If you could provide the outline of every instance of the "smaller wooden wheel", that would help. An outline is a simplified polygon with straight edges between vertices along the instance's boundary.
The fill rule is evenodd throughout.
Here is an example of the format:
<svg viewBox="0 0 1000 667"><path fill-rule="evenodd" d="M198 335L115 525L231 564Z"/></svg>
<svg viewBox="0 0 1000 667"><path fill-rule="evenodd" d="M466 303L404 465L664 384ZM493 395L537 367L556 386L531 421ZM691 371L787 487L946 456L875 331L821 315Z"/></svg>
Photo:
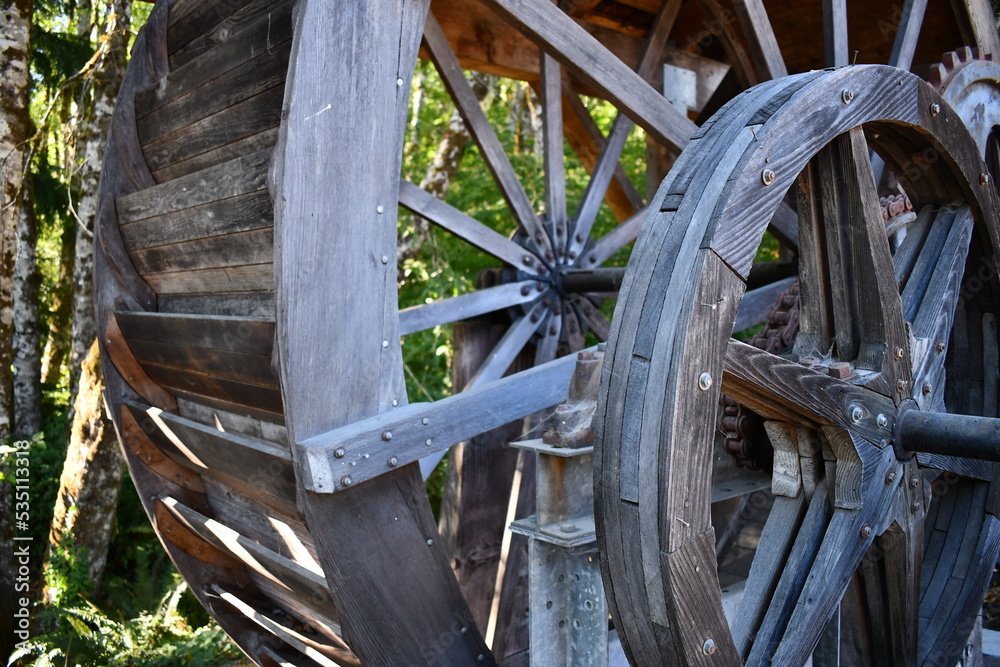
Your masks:
<svg viewBox="0 0 1000 667"><path fill-rule="evenodd" d="M1000 547L993 465L959 457L958 439L940 435L951 424L995 430L997 423L943 414L996 417L998 408L996 312L1000 309L998 199L979 151L958 115L927 84L901 70L879 66L860 66L793 76L758 86L735 98L696 135L657 194L629 265L611 331L595 425L597 530L610 608L627 652L634 664L804 664L833 618L841 637L840 664L942 664L962 651ZM722 606L710 512L714 426L719 389L765 417L775 456L772 506L736 614L728 622ZM734 319L764 227L789 188L798 200L802 327L791 358L780 357L730 339ZM919 215L894 255L886 241L869 154L871 146L899 176ZM822 363L803 366L799 358L819 357Z"/></svg>

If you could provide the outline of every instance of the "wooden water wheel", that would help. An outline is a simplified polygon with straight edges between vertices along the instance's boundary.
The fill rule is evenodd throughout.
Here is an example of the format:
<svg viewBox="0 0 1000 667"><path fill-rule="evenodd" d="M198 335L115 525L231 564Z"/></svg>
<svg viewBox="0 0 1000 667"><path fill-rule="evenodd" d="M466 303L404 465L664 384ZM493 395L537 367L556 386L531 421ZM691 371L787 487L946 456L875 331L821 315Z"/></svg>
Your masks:
<svg viewBox="0 0 1000 667"><path fill-rule="evenodd" d="M615 167L632 122L662 151L678 153L715 109L752 83L826 64L814 34L824 26L821 7L770 7L771 23L760 4L639 0L563 3L500 0L451 2L371 1L162 0L136 42L109 138L97 234L96 289L108 399L136 486L159 537L196 595L227 632L259 664L489 664L497 661L483 639L482 599L469 609L431 515L417 463L454 445L564 401L573 363L556 354L583 346L587 328L602 338L608 329L587 294L607 288L573 269L594 269L635 238L642 218L643 200ZM496 182L517 233L506 237L398 177L410 82L418 55L434 61ZM942 2L869 16L830 13L831 64L846 64L848 31L865 50L860 60L907 66L970 42L998 52L980 1L953 10ZM397 203L417 213L506 266L505 281L486 289L404 311L397 302L395 256ZM400 353L407 333L495 311L507 317L503 335L483 355L461 393L433 404L408 404ZM531 202L462 75L461 66L533 82L541 93L545 122L545 202ZM664 101L657 87L665 61L697 73L687 116ZM593 174L580 202L566 202L562 162L564 138ZM596 130L579 99L580 94L606 99L622 113L606 137ZM591 235L600 201L607 200L624 223L604 236ZM786 205L772 221L775 233L794 247L794 213ZM523 664L527 655L515 641L497 654L507 664ZM503 377L517 356L528 357L529 370ZM502 502L484 512L503 524L508 509ZM500 625L524 621L516 603Z"/></svg>

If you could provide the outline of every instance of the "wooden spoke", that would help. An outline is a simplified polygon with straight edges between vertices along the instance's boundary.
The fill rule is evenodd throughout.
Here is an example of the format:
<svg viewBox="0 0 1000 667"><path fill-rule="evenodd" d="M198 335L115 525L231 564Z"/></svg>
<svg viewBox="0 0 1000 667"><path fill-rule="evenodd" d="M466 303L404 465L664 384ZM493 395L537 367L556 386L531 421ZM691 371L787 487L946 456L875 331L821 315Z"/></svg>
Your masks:
<svg viewBox="0 0 1000 667"><path fill-rule="evenodd" d="M647 214L648 210L645 206L625 221L621 223L596 242L583 258L582 265L588 268L596 267L609 259L617 252L636 239L642 224Z"/></svg>
<svg viewBox="0 0 1000 667"><path fill-rule="evenodd" d="M416 213L492 255L528 273L537 273L536 258L523 248L480 222L440 200L404 179L400 179L399 204Z"/></svg>
<svg viewBox="0 0 1000 667"><path fill-rule="evenodd" d="M798 179L800 227L801 279L801 331L795 347L800 356L827 356L832 352L836 358L853 363L860 369L876 371L880 376L871 384L887 396L898 396L897 381L909 383L909 367L894 350L906 350L907 343L899 294L893 280L891 256L885 234L864 136L860 129L852 129L823 149Z"/></svg>
<svg viewBox="0 0 1000 667"><path fill-rule="evenodd" d="M890 65L906 70L910 69L928 0L906 0L903 8L889 60Z"/></svg>
<svg viewBox="0 0 1000 667"><path fill-rule="evenodd" d="M591 177L577 213L573 239L570 243L570 251L578 255L589 237L601 203L605 196L613 174L618 166L625 143L634 124L624 114L619 113L614 122ZM678 0L670 0L663 5L646 40L644 51L637 70L638 74L645 80L650 80L655 66L662 58L662 53L681 4Z"/></svg>
<svg viewBox="0 0 1000 667"><path fill-rule="evenodd" d="M557 355L562 326L562 318L558 316L553 312L550 312L542 326L542 340L536 345L535 364L538 365L546 363L555 359Z"/></svg>
<svg viewBox="0 0 1000 667"><path fill-rule="evenodd" d="M639 76L568 16L551 3L526 0L484 0L486 4L508 20L542 49L560 61L582 79L601 90L634 121L661 142L677 150L685 146L696 129L695 125L670 105L663 104L662 97Z"/></svg>
<svg viewBox="0 0 1000 667"><path fill-rule="evenodd" d="M789 74L786 67L765 9L761 0L736 0L733 5L747 38L761 80L774 79Z"/></svg>
<svg viewBox="0 0 1000 667"><path fill-rule="evenodd" d="M475 291L470 293L404 309L399 312L400 322L400 335L403 336L437 326L501 310L534 300L539 295L536 286L541 284L534 281L521 281Z"/></svg>
<svg viewBox="0 0 1000 667"><path fill-rule="evenodd" d="M540 301L529 312L515 320L509 329L467 384L463 390L466 391L501 378L539 327L539 323L548 307Z"/></svg>
<svg viewBox="0 0 1000 667"><path fill-rule="evenodd" d="M597 307L587 297L579 295L574 295L570 300L576 313L578 319L582 322L586 323L588 329L594 332L598 339L602 341L606 341L608 337L610 329L610 324L603 316Z"/></svg>
<svg viewBox="0 0 1000 667"><path fill-rule="evenodd" d="M424 41L448 91L479 148L488 167L517 222L539 246L540 251L551 250L547 235L536 217L534 208L493 129L478 102L465 75L440 26L432 13L429 13L424 31Z"/></svg>
<svg viewBox="0 0 1000 667"><path fill-rule="evenodd" d="M824 49L825 65L832 67L837 67L849 64L848 55L848 22L846 0L823 0Z"/></svg>
<svg viewBox="0 0 1000 667"><path fill-rule="evenodd" d="M561 257L566 254L567 236L566 190L563 144L562 83L561 67L557 61L548 55L542 54L542 99L543 109L544 159L547 225L556 255Z"/></svg>

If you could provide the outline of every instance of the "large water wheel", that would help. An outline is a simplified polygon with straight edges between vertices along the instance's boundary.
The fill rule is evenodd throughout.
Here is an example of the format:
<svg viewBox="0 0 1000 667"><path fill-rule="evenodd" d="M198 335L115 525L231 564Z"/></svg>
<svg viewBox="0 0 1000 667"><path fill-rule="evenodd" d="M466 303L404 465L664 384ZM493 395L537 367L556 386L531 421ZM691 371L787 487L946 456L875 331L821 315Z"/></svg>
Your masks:
<svg viewBox="0 0 1000 667"><path fill-rule="evenodd" d="M375 2L163 0L136 42L109 138L98 227L97 298L109 402L134 480L157 532L190 587L226 631L260 664L523 664L527 655L515 629L524 620L515 585L506 587L512 602L486 620L483 597L459 586L429 508L417 461L434 461L450 446L545 410L565 399L573 362L559 354L582 347L588 330L601 339L609 332L591 294L610 291L615 277L589 273L635 239L645 210L641 196L616 167L633 122L667 162L695 137L699 146L726 128L709 129L705 119L732 97L731 109L774 115L799 87L826 85L841 73L784 79L737 97L738 91L787 73L849 62L848 34L862 61L906 67L967 43L1000 53L985 3L912 3L874 15L848 14L843 3L793 7L644 0L581 2L379 0ZM503 235L398 177L412 70L419 55L433 60L498 186L515 232ZM396 204L412 210L496 260L501 280L479 291L401 311L396 295ZM459 395L431 404L408 404L400 347L413 331L496 312L504 327L473 364ZM462 66L538 84L545 123L544 203L531 201L462 73ZM664 620L642 602L631 616L620 603L613 614L634 659L654 663L670 652L637 629ZM657 90L665 61L696 73L687 115L665 101ZM793 200L779 206L782 183L768 189L772 230L790 249L798 244ZM564 139L593 174L580 202L566 202L563 165ZM960 172L951 167L913 190L927 206L962 199L948 184ZM602 97L621 112L606 137L596 130L579 95ZM591 226L603 199L624 223L600 237ZM903 90L884 91L890 112L921 90L900 72ZM639 572L612 553L607 580L617 603L625 599L615 568ZM505 501L477 511L474 519L502 526L508 513ZM883 142L889 167L901 166L895 148L913 149L907 136ZM492 483L510 490L510 458ZM482 637L487 622L501 628L491 633L496 658ZM697 276L678 268L677 279L697 288ZM651 220L662 216L663 197L653 200ZM503 377L520 356L524 371ZM762 227L753 226L745 241L756 243ZM843 145L819 132L809 140ZM855 131L850 158L862 154ZM814 37L825 28L827 53ZM699 198L701 189L670 193Z"/></svg>

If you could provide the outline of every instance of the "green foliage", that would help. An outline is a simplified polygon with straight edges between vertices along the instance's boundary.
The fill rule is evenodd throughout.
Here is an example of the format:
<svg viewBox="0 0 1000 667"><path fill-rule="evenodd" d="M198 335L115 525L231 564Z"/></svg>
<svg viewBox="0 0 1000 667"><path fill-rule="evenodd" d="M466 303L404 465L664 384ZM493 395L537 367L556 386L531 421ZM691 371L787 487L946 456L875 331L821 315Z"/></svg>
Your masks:
<svg viewBox="0 0 1000 667"><path fill-rule="evenodd" d="M181 664L192 667L214 667L232 662L241 656L239 649L217 626L192 627L178 609L185 595L190 595L186 584L177 580L153 611L125 620L113 617L90 601L82 599L67 605L43 608L36 615L37 621L44 630L18 649L11 657L10 665L43 667L74 664L83 667L106 667L110 665L129 667L170 667Z"/></svg>

